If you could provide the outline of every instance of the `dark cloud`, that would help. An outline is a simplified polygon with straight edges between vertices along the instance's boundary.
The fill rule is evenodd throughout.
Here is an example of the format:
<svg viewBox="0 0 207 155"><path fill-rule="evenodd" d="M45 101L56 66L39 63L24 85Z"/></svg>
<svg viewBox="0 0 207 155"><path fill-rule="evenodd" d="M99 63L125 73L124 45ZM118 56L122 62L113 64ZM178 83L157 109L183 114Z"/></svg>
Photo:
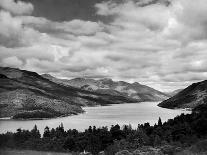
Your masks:
<svg viewBox="0 0 207 155"><path fill-rule="evenodd" d="M106 0L24 0L25 2L29 2L33 4L34 8L34 11L32 15L38 17L44 17L50 20L62 22L63 21L69 21L75 19L77 19L89 21L96 21L103 20L101 21L106 21L110 20L104 17L99 17L95 14L96 10L97 9L93 6L97 3L99 3L104 1Z"/></svg>

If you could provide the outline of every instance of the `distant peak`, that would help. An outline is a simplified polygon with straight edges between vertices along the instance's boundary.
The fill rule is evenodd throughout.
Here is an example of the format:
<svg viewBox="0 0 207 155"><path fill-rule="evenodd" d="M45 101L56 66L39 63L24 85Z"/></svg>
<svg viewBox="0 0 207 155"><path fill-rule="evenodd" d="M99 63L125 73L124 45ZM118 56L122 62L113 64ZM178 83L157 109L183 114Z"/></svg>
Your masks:
<svg viewBox="0 0 207 155"><path fill-rule="evenodd" d="M77 78L71 79L70 81L83 82L95 82L96 80L89 78L79 77Z"/></svg>
<svg viewBox="0 0 207 155"><path fill-rule="evenodd" d="M104 78L99 81L114 81L110 78Z"/></svg>
<svg viewBox="0 0 207 155"><path fill-rule="evenodd" d="M86 80L86 78L78 77L71 80L81 81Z"/></svg>
<svg viewBox="0 0 207 155"><path fill-rule="evenodd" d="M52 75L48 74L43 74L40 76L47 77L54 77Z"/></svg>
<svg viewBox="0 0 207 155"><path fill-rule="evenodd" d="M124 85L128 85L130 83L123 81L118 81L119 84Z"/></svg>
<svg viewBox="0 0 207 155"><path fill-rule="evenodd" d="M137 82L135 82L131 84L135 85L139 85L141 84Z"/></svg>

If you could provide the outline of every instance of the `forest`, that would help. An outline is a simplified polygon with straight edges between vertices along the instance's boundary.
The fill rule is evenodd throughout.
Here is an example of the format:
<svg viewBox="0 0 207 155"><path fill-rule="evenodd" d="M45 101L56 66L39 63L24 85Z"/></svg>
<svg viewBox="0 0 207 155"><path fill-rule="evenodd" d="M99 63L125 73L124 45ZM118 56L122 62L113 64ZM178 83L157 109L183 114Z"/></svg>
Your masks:
<svg viewBox="0 0 207 155"><path fill-rule="evenodd" d="M62 122L56 129L52 128L52 129L46 126L43 135L41 135L36 124L31 131L27 130L19 129L14 133L9 132L0 135L0 148L25 149L47 151L68 152L72 152L76 153L81 152L85 150L95 155L99 153L100 151L104 151L106 155L112 155L121 150L126 149L132 151L144 146L160 147L164 145L169 145L176 146L182 148L186 148L191 146L199 141L206 140L207 132L207 105L201 105L193 109L191 114L181 115L167 121L163 123L160 117L156 124L152 126L148 123L140 124L139 123L137 129L133 129L130 125L125 125L121 127L117 124L118 125L112 125L110 128L106 127L96 128L95 126L91 127L91 126L83 132L73 129L65 130Z"/></svg>

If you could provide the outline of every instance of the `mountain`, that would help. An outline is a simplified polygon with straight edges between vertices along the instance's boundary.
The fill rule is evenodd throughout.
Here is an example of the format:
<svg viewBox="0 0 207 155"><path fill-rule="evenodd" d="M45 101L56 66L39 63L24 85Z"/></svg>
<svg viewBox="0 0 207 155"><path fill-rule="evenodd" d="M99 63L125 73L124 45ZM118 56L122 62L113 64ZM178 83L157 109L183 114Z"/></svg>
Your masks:
<svg viewBox="0 0 207 155"><path fill-rule="evenodd" d="M196 83L194 83L174 96L160 103L158 106L166 108L172 108L170 109L177 108L194 108L198 106L199 105L206 104L207 102L207 80L204 81Z"/></svg>
<svg viewBox="0 0 207 155"><path fill-rule="evenodd" d="M161 101L166 99L170 97L170 96L163 93L145 85L136 82L134 83L129 83L122 81L114 81L111 79L106 78L98 80L93 79L81 78L76 78L69 80L63 79L59 79L47 74L45 75L44 73L43 77L48 79L56 83L68 86L72 86L77 88L81 88L81 89L99 93L104 94L111 94L115 96L119 95L131 98L141 102L146 101Z"/></svg>
<svg viewBox="0 0 207 155"><path fill-rule="evenodd" d="M103 105L110 104L119 103L134 102L138 101L123 96L119 96L107 95L93 92L56 83L49 80L34 72L27 71L14 68L4 67L0 67L0 117L28 118L48 118L61 116L75 114L83 112L81 106Z"/></svg>
<svg viewBox="0 0 207 155"><path fill-rule="evenodd" d="M167 94L172 97L173 96L174 96L183 90L184 89L176 89L176 90L169 92L165 92L165 94Z"/></svg>

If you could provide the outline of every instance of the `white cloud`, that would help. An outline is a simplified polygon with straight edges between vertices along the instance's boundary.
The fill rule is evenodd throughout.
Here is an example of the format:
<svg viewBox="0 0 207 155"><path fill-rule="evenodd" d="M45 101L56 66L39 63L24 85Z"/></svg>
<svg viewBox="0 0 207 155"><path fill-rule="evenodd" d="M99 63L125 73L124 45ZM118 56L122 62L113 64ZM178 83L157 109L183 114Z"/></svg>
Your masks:
<svg viewBox="0 0 207 155"><path fill-rule="evenodd" d="M19 15L27 14L31 14L34 8L32 4L31 3L27 3L20 0L17 1L13 0L0 0L0 8L1 8L12 13L12 14Z"/></svg>
<svg viewBox="0 0 207 155"><path fill-rule="evenodd" d="M189 1L187 0L174 0L172 3L172 7L170 8L171 14L171 16L168 21L169 23L167 28L166 26L166 31L167 35L168 35L174 39L180 40L183 43L187 43L191 41L199 40L203 40L207 39L207 29L206 31L207 23L207 5L206 0Z"/></svg>
<svg viewBox="0 0 207 155"><path fill-rule="evenodd" d="M64 34L62 33L77 35L93 35L103 30L104 29L104 25L100 22L85 21L77 19L75 19L70 21L58 22L48 20L44 18L39 17L27 16L22 16L18 18L24 23L22 24L24 24L32 27L42 32L52 33L56 33L56 34L60 33Z"/></svg>
<svg viewBox="0 0 207 155"><path fill-rule="evenodd" d="M11 56L13 57L8 57L4 59L3 59L1 63L2 63L2 66L6 66L7 68L7 66L14 67L21 67L23 63L21 63L23 62L16 57L17 56Z"/></svg>
<svg viewBox="0 0 207 155"><path fill-rule="evenodd" d="M94 22L88 21L77 20L73 20L68 22L57 23L56 26L54 26L56 29L65 30L65 32L66 32L78 35L91 35L97 32L102 31L103 27L101 27L101 23Z"/></svg>
<svg viewBox="0 0 207 155"><path fill-rule="evenodd" d="M0 46L1 44L7 47L29 46L33 42L37 40L38 40L41 35L39 32L29 27L24 26L24 25L21 19L17 17L13 17L9 12L4 11L0 11Z"/></svg>
<svg viewBox="0 0 207 155"><path fill-rule="evenodd" d="M140 7L133 1L129 1L121 4L113 2L105 2L95 5L98 9L97 14L105 16L115 16L115 20L111 24L113 25L113 29L111 29L111 34L117 38L115 42L109 50L120 51L115 54L114 61L122 67L127 69L127 72L122 70L122 74L119 73L119 77L125 77L122 75L127 75L126 79L132 78L145 83L149 83L149 81L154 81L154 85L163 89L170 89L162 84L159 86L158 84L167 80L169 82L177 82L177 85L181 85L181 82L186 81L194 82L207 78L206 73L206 65L207 47L199 46L205 42L207 30L206 27L206 17L207 3L203 0L199 0L198 5L193 1L192 3L187 0L174 0L171 5L168 6L159 4L155 4L144 7ZM187 55L189 57L183 57L183 54ZM121 50L125 54L120 54ZM134 54L129 54L130 52Z"/></svg>

